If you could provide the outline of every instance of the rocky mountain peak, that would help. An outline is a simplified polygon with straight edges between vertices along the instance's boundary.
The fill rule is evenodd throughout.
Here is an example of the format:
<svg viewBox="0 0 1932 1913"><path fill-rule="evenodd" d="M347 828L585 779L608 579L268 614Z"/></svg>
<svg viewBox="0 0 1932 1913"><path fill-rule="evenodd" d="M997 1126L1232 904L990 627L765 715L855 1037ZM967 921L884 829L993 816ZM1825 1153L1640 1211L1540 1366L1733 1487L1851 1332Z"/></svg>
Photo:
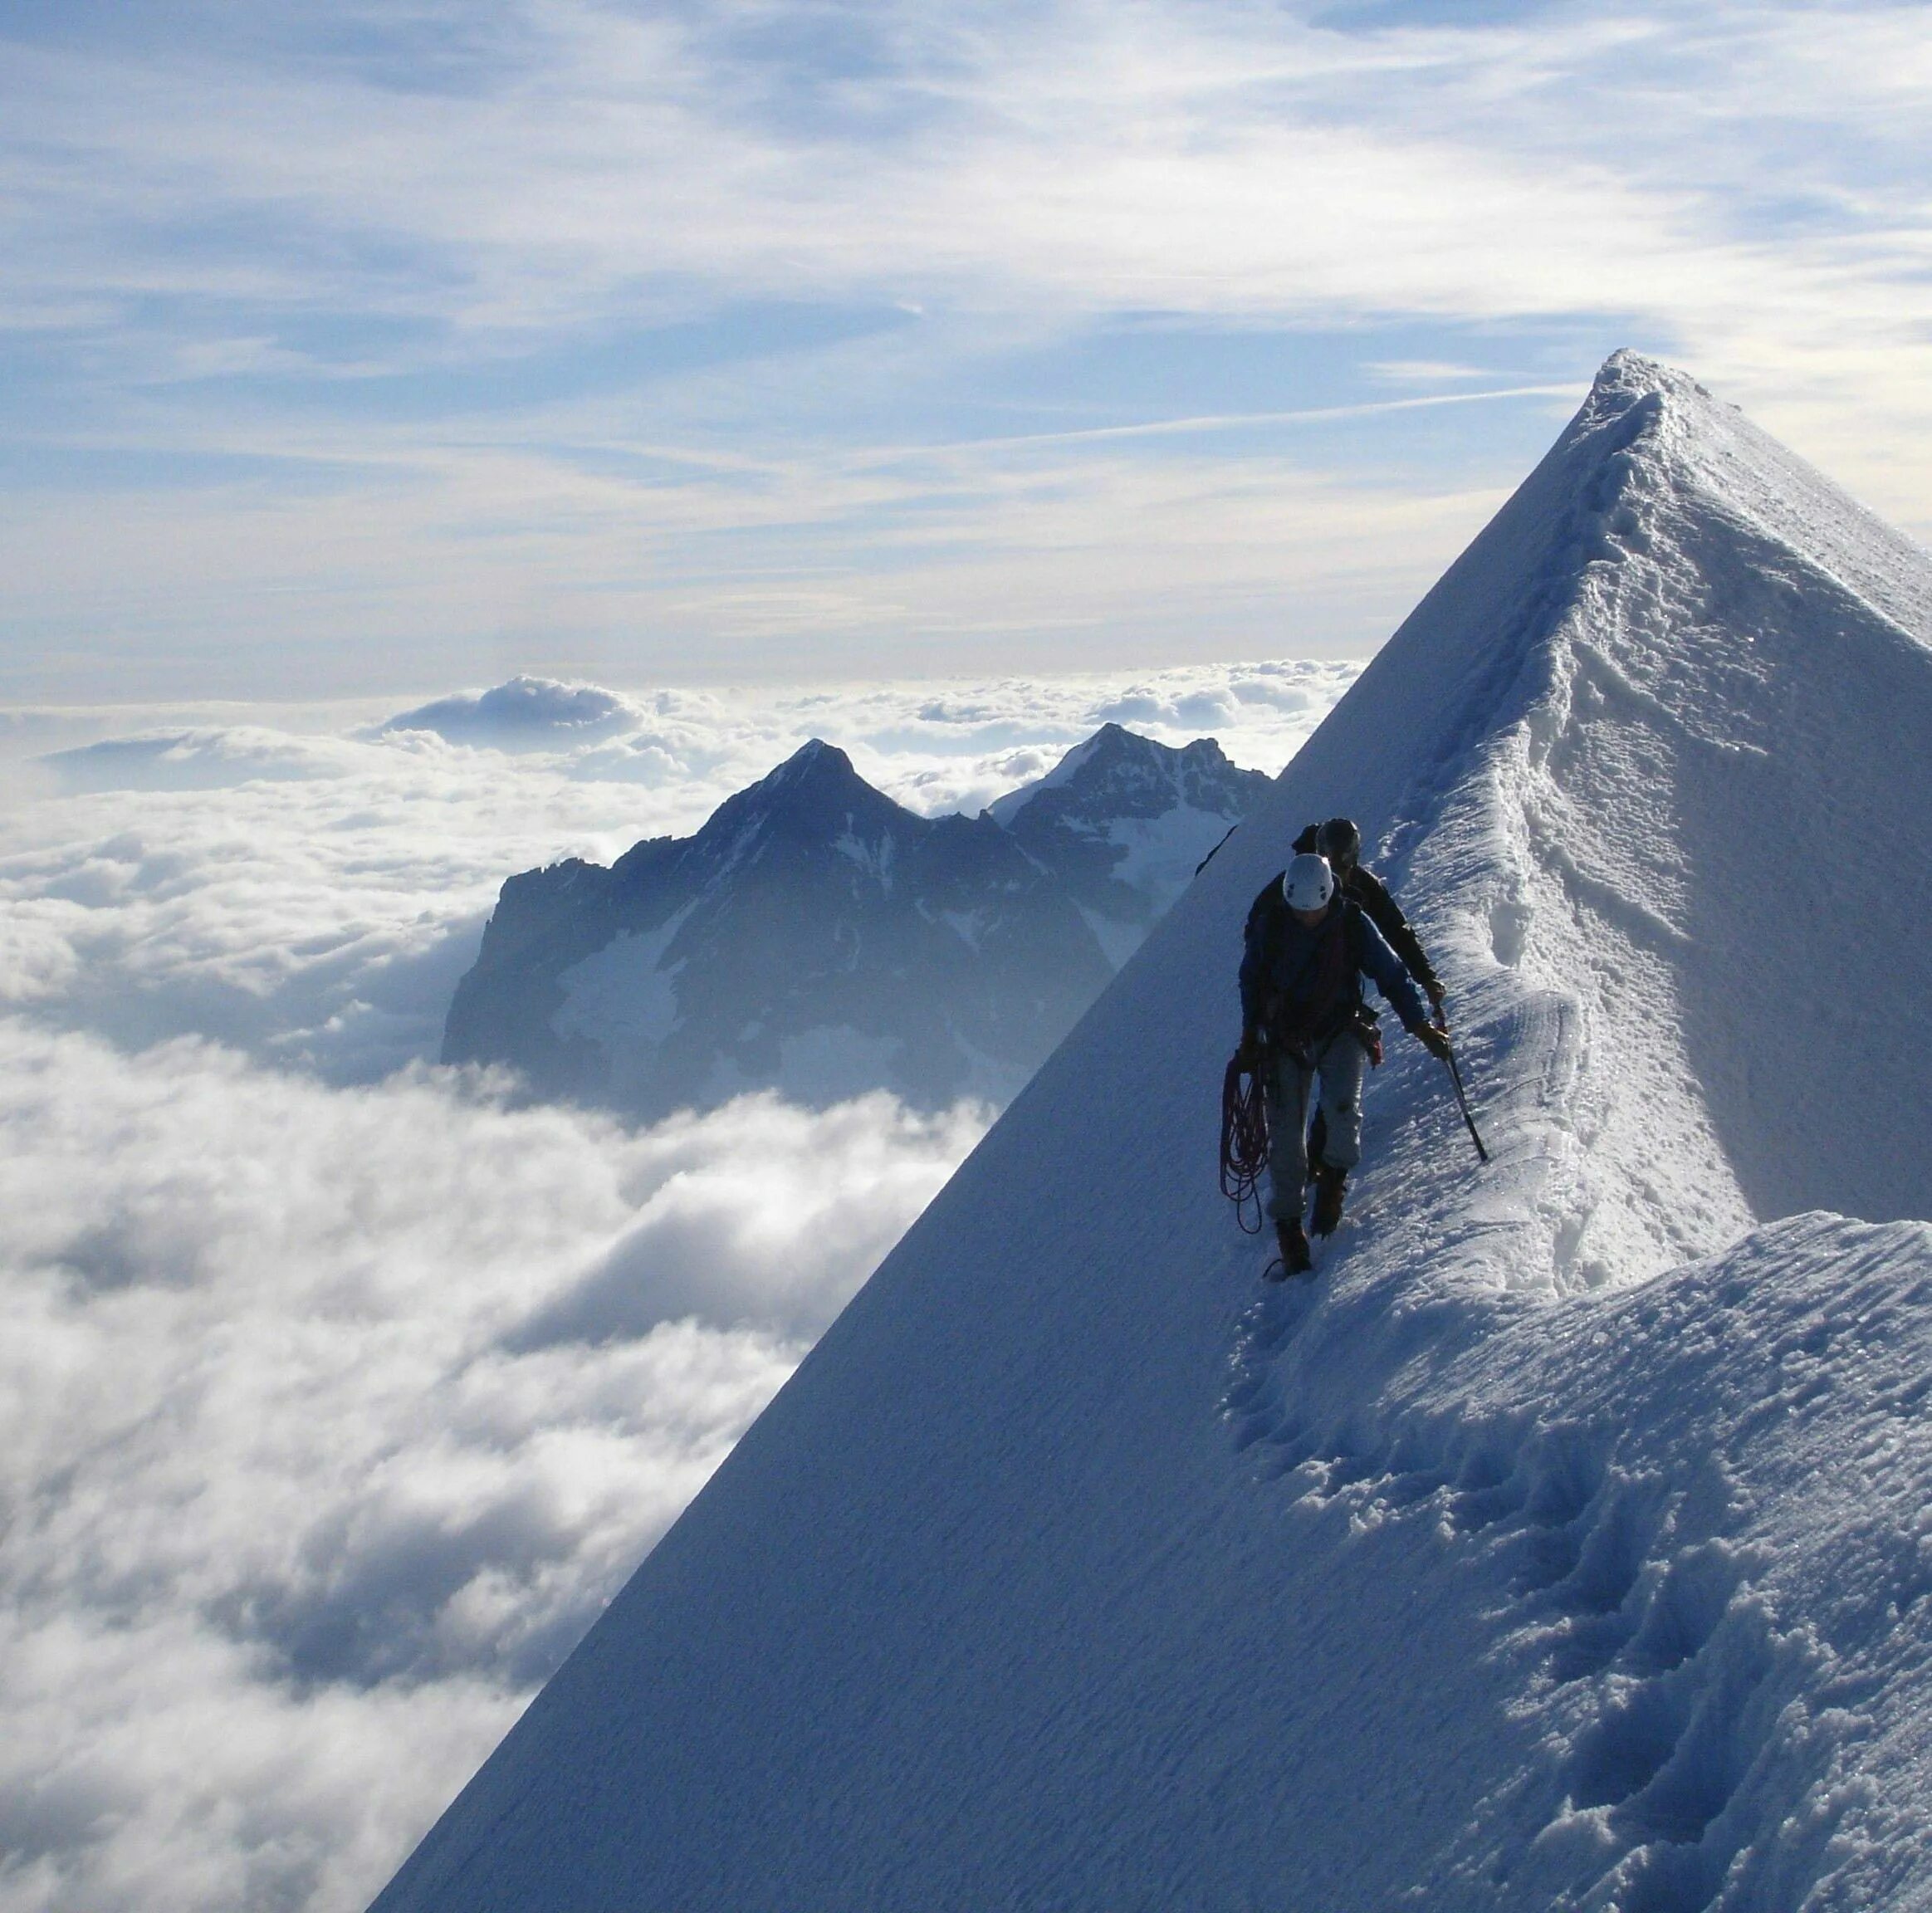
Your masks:
<svg viewBox="0 0 1932 1913"><path fill-rule="evenodd" d="M759 807L772 810L819 808L863 796L877 800L882 795L859 775L845 751L815 737L809 741L741 796L761 800Z"/></svg>
<svg viewBox="0 0 1932 1913"><path fill-rule="evenodd" d="M446 1028L444 1059L514 1064L540 1093L606 1103L646 1115L767 1084L818 1102L879 1086L932 1105L970 1091L1002 1100L1018 1088L1268 780L1228 765L1217 749L1177 751L1109 725L1064 759L1054 801L1010 831L993 816L923 818L866 783L844 751L816 738L720 807L693 837L639 843L610 869L576 862L509 880L476 966L458 987ZM1192 765L1212 772L1195 801L1183 790Z"/></svg>
<svg viewBox="0 0 1932 1913"><path fill-rule="evenodd" d="M844 750L813 738L760 781L725 801L692 839L692 849L701 857L739 862L770 839L780 839L795 848L833 846L845 839L874 844L895 832L904 836L926 829L926 820L898 805L861 778Z"/></svg>

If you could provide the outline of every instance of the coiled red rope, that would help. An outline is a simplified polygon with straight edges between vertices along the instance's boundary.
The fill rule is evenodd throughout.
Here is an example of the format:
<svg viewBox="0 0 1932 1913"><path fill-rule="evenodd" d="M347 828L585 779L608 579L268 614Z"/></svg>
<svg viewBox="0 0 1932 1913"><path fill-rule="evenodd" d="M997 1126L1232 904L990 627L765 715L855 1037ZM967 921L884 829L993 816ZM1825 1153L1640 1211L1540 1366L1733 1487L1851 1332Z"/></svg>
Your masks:
<svg viewBox="0 0 1932 1913"><path fill-rule="evenodd" d="M1246 1234L1259 1234L1263 1227L1264 1210L1257 1184L1268 1161L1269 1137L1259 1068L1245 1061L1240 1051L1229 1062L1224 1076L1220 1154L1220 1185L1223 1194L1235 1204L1238 1225ZM1249 1205L1252 1204L1255 1221L1248 1221Z"/></svg>

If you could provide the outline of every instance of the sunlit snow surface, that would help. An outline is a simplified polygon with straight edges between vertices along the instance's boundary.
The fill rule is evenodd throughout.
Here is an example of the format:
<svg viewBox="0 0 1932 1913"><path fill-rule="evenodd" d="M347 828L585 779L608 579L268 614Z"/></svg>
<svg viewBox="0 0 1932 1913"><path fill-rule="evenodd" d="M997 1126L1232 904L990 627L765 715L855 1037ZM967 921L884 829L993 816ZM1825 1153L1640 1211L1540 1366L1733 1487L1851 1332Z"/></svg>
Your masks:
<svg viewBox="0 0 1932 1913"><path fill-rule="evenodd" d="M597 690L527 682L414 708L0 712L0 1906L8 1913L320 1913L363 1906L985 1126L982 1108L917 1118L880 1095L812 1115L761 1098L639 1132L570 1111L506 1108L487 1079L431 1069L449 998L504 876L570 851L607 859L645 834L685 831L814 734L843 743L880 785L922 810L976 805L1034 776L1108 717L1177 744L1212 731L1242 763L1278 771L1354 676L1355 667L1284 663L1095 678L783 691Z"/></svg>
<svg viewBox="0 0 1932 1913"><path fill-rule="evenodd" d="M1555 451L1380 655L1281 782L855 1299L379 1902L385 1912L530 1913L590 1906L1368 1909L1903 1909L1932 1898L1925 1722L1932 1719L1932 1228L1929 1108L1932 564L1683 377L1620 357ZM1212 1184L1216 1087L1235 1025L1231 971L1242 913L1294 823L1336 809L1356 815L1440 958L1494 1163L1479 1169L1438 1068L1401 1036L1369 1092L1368 1160L1313 1284L1269 1289Z"/></svg>

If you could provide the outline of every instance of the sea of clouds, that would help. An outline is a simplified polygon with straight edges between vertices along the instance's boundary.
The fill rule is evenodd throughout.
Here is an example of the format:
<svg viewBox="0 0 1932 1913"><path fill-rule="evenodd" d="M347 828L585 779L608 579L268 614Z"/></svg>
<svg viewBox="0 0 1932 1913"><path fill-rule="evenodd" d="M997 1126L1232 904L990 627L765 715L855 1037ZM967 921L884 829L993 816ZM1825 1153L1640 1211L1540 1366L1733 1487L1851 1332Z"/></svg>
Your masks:
<svg viewBox="0 0 1932 1913"><path fill-rule="evenodd" d="M506 874L571 853L607 860L642 836L683 833L813 735L846 747L863 775L915 810L973 809L1036 775L1110 717L1169 743L1215 734L1240 764L1278 771L1355 676L1355 664L1289 661L1123 676L798 690L609 690L527 679L397 712L326 707L0 712L0 1911L332 1913L363 1906L993 1118L983 1106L921 1118L880 1093L814 1113L763 1095L639 1130L574 1108L520 1106L503 1079L435 1066L443 1012Z"/></svg>

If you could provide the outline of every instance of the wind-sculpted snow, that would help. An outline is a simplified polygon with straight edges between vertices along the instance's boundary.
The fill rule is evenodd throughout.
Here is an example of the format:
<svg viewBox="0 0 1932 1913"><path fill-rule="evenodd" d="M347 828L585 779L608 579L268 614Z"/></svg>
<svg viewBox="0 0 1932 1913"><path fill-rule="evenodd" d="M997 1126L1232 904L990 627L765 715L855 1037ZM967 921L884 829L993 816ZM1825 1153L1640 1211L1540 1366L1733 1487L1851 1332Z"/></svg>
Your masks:
<svg viewBox="0 0 1932 1913"><path fill-rule="evenodd" d="M1680 375L1620 355L1553 453L1437 587L833 1327L378 1904L521 1913L588 1905L1547 1909L1651 1913L1919 1906L1932 1891L1924 1740L1932 1626L1923 1511L1932 1488L1932 1125L1917 1068L1932 1035L1924 763L1932 733L1932 565ZM1351 812L1439 958L1493 1163L1479 1169L1438 1068L1400 1034L1369 1091L1368 1157L1313 1284L1270 1291L1214 1186L1215 1091L1235 1025L1232 974L1244 909L1303 820Z"/></svg>
<svg viewBox="0 0 1932 1913"><path fill-rule="evenodd" d="M1923 1602L1932 1588L1932 1550L1920 1511L1932 1503L1932 1446L1922 1430L1931 1358L1932 1228L1915 1222L1874 1226L1813 1213L1748 1233L1722 1254L1617 1297L1496 1315L1426 1381L1368 1416L1323 1386L1343 1324L1312 1319L1304 1299L1271 1295L1248 1311L1223 1407L1258 1490L1318 1536L1382 1532L1421 1544L1424 1585L1474 1581L1497 1591L1489 1657L1517 1690L1508 1707L1526 1743L1433 1860L1423 1885L1431 1906L1664 1907L1881 1906L1924 1873L1910 1847L1926 1808L1921 1790L1895 1778L1920 1754L1932 1681Z"/></svg>

